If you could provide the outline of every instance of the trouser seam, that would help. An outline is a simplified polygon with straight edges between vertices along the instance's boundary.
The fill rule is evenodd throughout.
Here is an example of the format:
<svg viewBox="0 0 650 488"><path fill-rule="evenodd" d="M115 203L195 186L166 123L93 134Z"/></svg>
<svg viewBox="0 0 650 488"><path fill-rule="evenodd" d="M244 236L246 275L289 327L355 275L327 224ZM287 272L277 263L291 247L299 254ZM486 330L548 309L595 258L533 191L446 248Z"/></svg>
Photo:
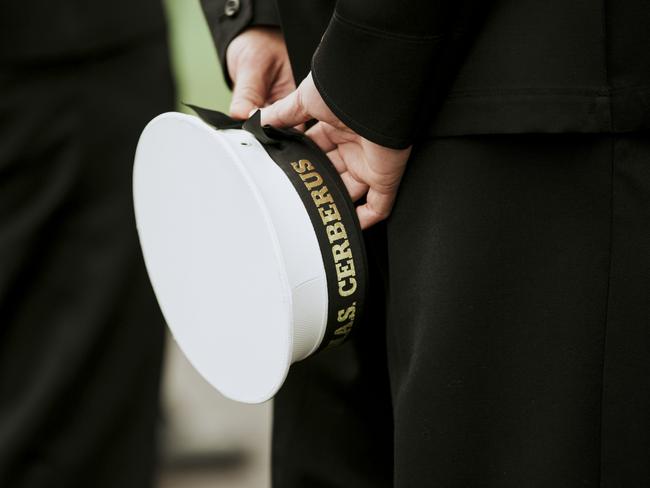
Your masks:
<svg viewBox="0 0 650 488"><path fill-rule="evenodd" d="M609 221L607 277L605 300L605 307L603 323L603 341L602 350L601 381L600 417L599 438L600 448L599 471L599 487L604 488L604 444L603 439L604 409L606 389L605 381L606 367L607 339L607 334L610 304L613 245L614 207L614 190L616 146L616 136L612 134L610 146L610 184Z"/></svg>

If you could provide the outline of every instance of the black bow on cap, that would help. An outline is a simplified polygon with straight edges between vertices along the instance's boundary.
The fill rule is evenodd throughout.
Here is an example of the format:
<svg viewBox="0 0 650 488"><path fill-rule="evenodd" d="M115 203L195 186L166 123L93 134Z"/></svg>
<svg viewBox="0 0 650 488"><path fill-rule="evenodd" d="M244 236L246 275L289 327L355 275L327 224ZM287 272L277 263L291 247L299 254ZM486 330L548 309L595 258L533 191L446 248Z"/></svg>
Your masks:
<svg viewBox="0 0 650 488"><path fill-rule="evenodd" d="M258 108L247 120L236 120L221 112L196 106L191 104L183 104L190 108L205 122L220 130L227 129L244 129L253 135L261 144L280 145L283 139L294 139L303 137L303 134L294 129L279 129L268 125L262 126L261 121L261 112Z"/></svg>

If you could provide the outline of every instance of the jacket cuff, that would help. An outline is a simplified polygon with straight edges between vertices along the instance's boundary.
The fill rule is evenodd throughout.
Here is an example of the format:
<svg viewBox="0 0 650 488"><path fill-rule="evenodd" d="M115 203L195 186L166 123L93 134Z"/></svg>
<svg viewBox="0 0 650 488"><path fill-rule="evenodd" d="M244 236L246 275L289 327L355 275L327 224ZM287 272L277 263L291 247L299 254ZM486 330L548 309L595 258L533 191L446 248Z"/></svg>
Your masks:
<svg viewBox="0 0 650 488"><path fill-rule="evenodd" d="M271 26L280 27L280 20L274 1L270 0L201 0L201 4L216 47L224 78L228 86L232 89L233 84L228 72L226 57L226 53L228 46L233 39L249 26Z"/></svg>
<svg viewBox="0 0 650 488"><path fill-rule="evenodd" d="M317 89L330 109L350 128L360 135L380 145L402 150L412 144L427 87L431 89L431 76L444 36L412 36L386 32L348 20L335 12L312 61L312 76Z"/></svg>

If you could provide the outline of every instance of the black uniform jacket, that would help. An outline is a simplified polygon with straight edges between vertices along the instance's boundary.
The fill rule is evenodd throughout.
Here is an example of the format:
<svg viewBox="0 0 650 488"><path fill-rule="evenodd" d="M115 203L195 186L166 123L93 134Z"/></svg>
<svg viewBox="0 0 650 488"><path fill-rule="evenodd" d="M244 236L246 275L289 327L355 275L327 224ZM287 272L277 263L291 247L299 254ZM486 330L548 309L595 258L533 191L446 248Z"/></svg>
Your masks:
<svg viewBox="0 0 650 488"><path fill-rule="evenodd" d="M650 129L650 2L643 0L305 0L246 0L202 0L223 63L228 42L248 25L282 25L297 83L311 70L316 84L327 105L352 129L375 142L392 147L405 147L420 135L446 135L535 132L623 132Z"/></svg>

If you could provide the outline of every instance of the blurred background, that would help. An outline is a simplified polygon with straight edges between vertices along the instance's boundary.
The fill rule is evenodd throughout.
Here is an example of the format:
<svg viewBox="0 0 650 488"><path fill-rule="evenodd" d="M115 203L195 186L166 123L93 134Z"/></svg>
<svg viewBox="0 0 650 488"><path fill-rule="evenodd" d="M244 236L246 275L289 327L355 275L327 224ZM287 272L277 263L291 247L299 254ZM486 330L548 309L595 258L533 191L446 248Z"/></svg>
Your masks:
<svg viewBox="0 0 650 488"><path fill-rule="evenodd" d="M233 402L223 397L202 379L189 364L172 340L168 337L163 374L163 415L161 437L162 462L159 483L160 488L261 488L269 486L270 448L270 404L248 405ZM178 100L227 112L231 95L224 82L214 46L206 23L197 0L165 0L165 7L169 23L172 63L177 85Z"/></svg>

